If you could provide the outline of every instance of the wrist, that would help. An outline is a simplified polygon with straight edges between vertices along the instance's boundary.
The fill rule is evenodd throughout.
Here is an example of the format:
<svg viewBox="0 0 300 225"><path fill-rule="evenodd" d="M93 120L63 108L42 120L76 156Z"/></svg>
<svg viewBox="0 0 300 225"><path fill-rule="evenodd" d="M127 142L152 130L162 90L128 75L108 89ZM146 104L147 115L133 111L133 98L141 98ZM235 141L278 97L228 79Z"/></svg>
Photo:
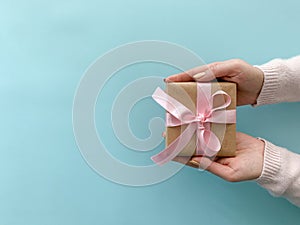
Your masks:
<svg viewBox="0 0 300 225"><path fill-rule="evenodd" d="M264 161L265 144L264 140L263 140L259 138L257 138L257 150L258 154L257 161L257 167L255 179L258 179L261 175L263 171Z"/></svg>
<svg viewBox="0 0 300 225"><path fill-rule="evenodd" d="M269 104L277 103L279 101L276 97L276 93L279 87L279 72L281 69L277 66L279 65L273 65L273 62L259 66L254 66L258 69L263 72L263 84L259 94L256 101L257 102L252 105L255 106Z"/></svg>
<svg viewBox="0 0 300 225"><path fill-rule="evenodd" d="M252 105L257 104L257 100L262 90L264 82L264 72L259 68L255 66L253 66L254 72L254 76L253 80L255 84L254 87L254 96L253 100L254 99L252 103L250 104Z"/></svg>
<svg viewBox="0 0 300 225"><path fill-rule="evenodd" d="M262 171L260 175L256 180L259 184L269 183L274 180L274 178L279 171L280 170L281 160L281 156L279 148L271 143L263 139L259 138L257 138L265 143L265 145L263 155L263 166Z"/></svg>

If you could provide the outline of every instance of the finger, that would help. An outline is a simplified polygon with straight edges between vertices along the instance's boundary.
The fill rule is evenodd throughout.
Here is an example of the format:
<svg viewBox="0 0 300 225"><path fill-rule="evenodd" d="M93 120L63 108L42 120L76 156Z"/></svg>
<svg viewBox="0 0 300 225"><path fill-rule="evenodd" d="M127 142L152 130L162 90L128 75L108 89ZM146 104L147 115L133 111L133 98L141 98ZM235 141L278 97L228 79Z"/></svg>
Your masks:
<svg viewBox="0 0 300 225"><path fill-rule="evenodd" d="M206 167L211 163L211 159L210 161L207 161L201 160L205 157L196 156L198 157L192 157L192 158L188 156L177 156L172 160L178 162L182 164L185 164L192 167L197 168L206 169Z"/></svg>
<svg viewBox="0 0 300 225"><path fill-rule="evenodd" d="M191 160L198 161L199 163L201 168L202 168L222 178L226 180L231 180L231 174L233 173L233 169L225 165L223 165L217 162L212 161L209 159L205 157L200 157L202 158L196 157L195 157Z"/></svg>
<svg viewBox="0 0 300 225"><path fill-rule="evenodd" d="M166 136L166 131L162 132L162 137L165 138Z"/></svg>
<svg viewBox="0 0 300 225"><path fill-rule="evenodd" d="M189 73L184 72L182 73L181 73L173 75L170 76L165 79L165 82L183 82L194 81L193 77L188 74Z"/></svg>
<svg viewBox="0 0 300 225"><path fill-rule="evenodd" d="M184 72L173 75L170 76L165 79L166 82L182 82L193 81L195 80L194 76L198 74L198 76L202 74L201 73L206 71L207 69L208 71L208 67L207 65L203 65L203 66L196 67L191 69Z"/></svg>
<svg viewBox="0 0 300 225"><path fill-rule="evenodd" d="M199 163L196 161L192 161L191 158L192 157L178 156L174 158L173 161L183 164L184 164L191 167L195 168L199 168Z"/></svg>
<svg viewBox="0 0 300 225"><path fill-rule="evenodd" d="M236 76L239 72L238 67L239 66L236 60L226 60L228 61L219 62L215 62L207 65L207 70L206 70L199 74L193 75L194 79L197 81L203 82L206 81L210 81L217 78L222 78L223 80L232 81L232 77Z"/></svg>
<svg viewBox="0 0 300 225"><path fill-rule="evenodd" d="M226 60L228 61L220 62L215 62L207 65L194 68L183 73L176 74L167 78L166 77L166 82L174 82L189 81L194 80L202 82L211 81L217 78L222 78L223 80L230 81L234 81L233 77L239 74L239 69L238 71L239 65L239 61L237 60Z"/></svg>
<svg viewBox="0 0 300 225"><path fill-rule="evenodd" d="M227 158L220 158L214 161L218 163L219 163L223 165L228 165L232 162L232 158L228 157L229 158L225 157Z"/></svg>

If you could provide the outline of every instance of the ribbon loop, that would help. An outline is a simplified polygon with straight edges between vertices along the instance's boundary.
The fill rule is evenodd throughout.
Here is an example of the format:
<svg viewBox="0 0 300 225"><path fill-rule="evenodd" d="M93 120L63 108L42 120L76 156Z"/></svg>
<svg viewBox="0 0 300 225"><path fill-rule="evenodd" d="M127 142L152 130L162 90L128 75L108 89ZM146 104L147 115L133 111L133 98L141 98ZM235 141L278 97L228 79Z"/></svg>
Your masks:
<svg viewBox="0 0 300 225"><path fill-rule="evenodd" d="M158 87L152 95L153 99L165 109L167 110L166 117L166 126L170 127L179 126L186 124L188 124L187 128L165 149L158 154L152 157L152 160L157 164L162 165L168 162L178 155L191 139L196 132L197 141L196 144L196 153L208 156L214 156L221 148L221 144L218 138L210 129L210 123L236 123L236 110L225 110L231 103L231 98L227 93L221 90L216 91L215 93L211 95L211 84L207 83L197 83L197 99L196 112L195 114L181 103L174 98L165 93L163 90ZM215 98L221 95L225 97L225 102L219 106L214 108L213 105Z"/></svg>

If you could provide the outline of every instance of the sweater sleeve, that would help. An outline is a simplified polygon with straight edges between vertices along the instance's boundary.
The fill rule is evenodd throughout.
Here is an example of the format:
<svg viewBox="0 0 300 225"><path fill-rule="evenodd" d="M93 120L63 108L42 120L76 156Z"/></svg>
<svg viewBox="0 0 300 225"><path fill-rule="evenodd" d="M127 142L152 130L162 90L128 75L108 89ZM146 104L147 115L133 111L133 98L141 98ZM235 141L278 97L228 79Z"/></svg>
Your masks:
<svg viewBox="0 0 300 225"><path fill-rule="evenodd" d="M300 56L297 56L286 60L280 59L275 59L265 64L256 67L262 70L264 74L264 83L260 94L255 105L256 106L267 104L270 104L282 102L289 102L300 101Z"/></svg>
<svg viewBox="0 0 300 225"><path fill-rule="evenodd" d="M269 142L264 140L265 145L263 170L261 176L256 180L258 184L267 189L272 195L285 197L294 204L300 207L300 155L287 150L287 149L276 146ZM256 106L275 103L300 101L300 55L286 60L280 59L275 59L261 66L256 66L264 72L264 83L260 94L255 105Z"/></svg>
<svg viewBox="0 0 300 225"><path fill-rule="evenodd" d="M267 141L263 140L265 142L264 161L263 170L261 176L256 180L258 184L265 188L274 196L281 196L287 198L291 202L299 207L300 207L300 155L289 151L287 149L276 146L271 143Z"/></svg>

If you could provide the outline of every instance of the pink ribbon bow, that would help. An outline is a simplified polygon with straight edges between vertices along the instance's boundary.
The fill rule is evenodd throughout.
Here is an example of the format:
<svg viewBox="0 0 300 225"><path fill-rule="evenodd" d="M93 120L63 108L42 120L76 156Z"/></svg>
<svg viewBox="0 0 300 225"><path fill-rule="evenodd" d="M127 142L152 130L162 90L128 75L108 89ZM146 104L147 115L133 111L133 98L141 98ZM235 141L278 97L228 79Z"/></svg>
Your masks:
<svg viewBox="0 0 300 225"><path fill-rule="evenodd" d="M230 123L236 123L236 110L225 110L231 103L231 98L227 93L221 90L216 91L212 96L211 93L211 83L197 83L197 94L196 115L181 103L174 98L165 93L163 90L158 87L153 94L152 98L165 109L167 110L166 126L171 127L188 124L185 130L167 147L161 152L151 158L157 165L162 165L168 162L178 155L191 139L195 132L197 137L196 148L196 154L200 154L208 156L214 156L221 148L221 144L218 138L210 129L210 123L219 123L223 124ZM214 98L218 95L223 95L225 99L224 104L223 104L213 109L213 104Z"/></svg>

